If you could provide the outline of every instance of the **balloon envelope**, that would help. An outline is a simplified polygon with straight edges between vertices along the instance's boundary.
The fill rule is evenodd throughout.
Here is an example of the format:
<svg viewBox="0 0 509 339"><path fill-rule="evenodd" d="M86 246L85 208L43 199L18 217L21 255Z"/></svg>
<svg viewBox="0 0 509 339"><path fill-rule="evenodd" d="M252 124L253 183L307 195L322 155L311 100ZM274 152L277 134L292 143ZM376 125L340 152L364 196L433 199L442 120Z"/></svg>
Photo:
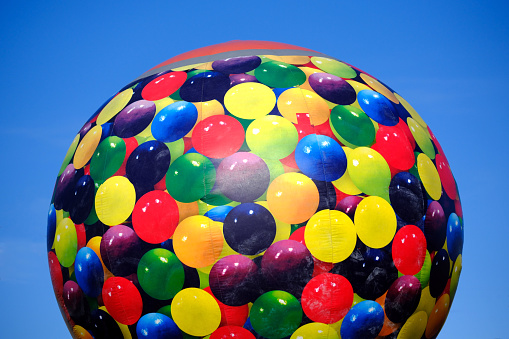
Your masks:
<svg viewBox="0 0 509 339"><path fill-rule="evenodd" d="M427 124L402 96L369 74L346 63L313 50L287 44L259 41L232 41L187 52L159 64L119 90L78 131L60 167L48 216L48 254L52 284L63 315L73 338L282 338L365 338L407 336L435 337L443 326L456 293L462 265L463 219L457 186L445 155Z"/></svg>

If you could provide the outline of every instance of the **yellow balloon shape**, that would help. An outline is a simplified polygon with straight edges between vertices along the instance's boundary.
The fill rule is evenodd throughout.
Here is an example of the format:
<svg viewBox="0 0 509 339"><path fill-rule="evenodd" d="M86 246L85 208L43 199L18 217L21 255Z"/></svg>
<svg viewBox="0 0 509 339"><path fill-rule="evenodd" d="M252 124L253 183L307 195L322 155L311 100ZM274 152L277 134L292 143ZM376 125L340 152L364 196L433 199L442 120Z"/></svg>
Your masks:
<svg viewBox="0 0 509 339"><path fill-rule="evenodd" d="M389 166L384 158L376 151L368 147L359 147L352 150L347 157L348 162L347 167L348 172L352 181L356 187L366 194L381 197L388 201L389 197L388 190L391 179L391 174Z"/></svg>
<svg viewBox="0 0 509 339"><path fill-rule="evenodd" d="M403 106L409 113L413 119L419 123L422 127L427 128L427 124L425 122L422 118L410 104L403 98L398 94L394 93L395 96Z"/></svg>
<svg viewBox="0 0 509 339"><path fill-rule="evenodd" d="M458 286L459 278L461 273L462 267L462 256L463 255L459 254L455 262L452 270L450 288L450 293L451 303L454 298Z"/></svg>
<svg viewBox="0 0 509 339"><path fill-rule="evenodd" d="M417 167L420 178L423 184L426 191L430 196L433 200L439 200L442 193L442 189L440 177L437 170L435 166L429 157L425 153L420 153L417 158Z"/></svg>
<svg viewBox="0 0 509 339"><path fill-rule="evenodd" d="M208 117L215 115L224 115L224 108L219 101L217 101L216 99L204 102L200 102L192 103L196 106L198 113L198 119L196 120L200 121Z"/></svg>
<svg viewBox="0 0 509 339"><path fill-rule="evenodd" d="M352 86L357 94L362 90L371 90L371 88L367 86L366 85L353 80L346 80L346 82ZM355 102L350 105L353 106L361 110L363 110L362 109L359 104L357 98L356 98Z"/></svg>
<svg viewBox="0 0 509 339"><path fill-rule="evenodd" d="M376 196L371 196L364 199L358 204L354 217L354 221L358 236L363 243L372 248L382 248L391 242L396 232L397 224L396 214L390 204L385 200Z"/></svg>
<svg viewBox="0 0 509 339"><path fill-rule="evenodd" d="M160 111L165 107L175 102L174 100L168 97L166 97L159 100L153 101L156 107L156 115Z"/></svg>
<svg viewBox="0 0 509 339"><path fill-rule="evenodd" d="M290 339L340 339L335 329L330 326L326 324L320 323L310 323L302 326L295 331L292 335Z"/></svg>
<svg viewBox="0 0 509 339"><path fill-rule="evenodd" d="M290 155L295 149L299 140L297 130L294 125L289 121L280 116L268 115L253 121L249 126L246 132L246 140L251 152L265 159L281 159Z"/></svg>
<svg viewBox="0 0 509 339"><path fill-rule="evenodd" d="M242 119L254 120L270 113L275 106L276 102L276 97L273 91L268 87L260 83L249 82L245 83L242 83L233 87L225 94L224 103L227 110L232 114Z"/></svg>
<svg viewBox="0 0 509 339"><path fill-rule="evenodd" d="M231 248L228 244L224 238L221 252L219 256L215 261L214 263L204 267L200 267L196 269L198 270L196 271L204 273L208 275L209 274L214 264L219 260L227 256L232 255L236 255L240 254L238 253Z"/></svg>
<svg viewBox="0 0 509 339"><path fill-rule="evenodd" d="M95 126L88 131L79 144L76 150L74 157L73 164L76 169L81 168L86 165L91 158L95 151L100 141L102 133L102 129L101 126Z"/></svg>
<svg viewBox="0 0 509 339"><path fill-rule="evenodd" d="M306 81L302 84L299 87L302 89L310 90L311 91L313 90L309 83L309 76L316 73L323 73L323 71L315 68L305 67L299 67L299 69L305 73L306 77Z"/></svg>
<svg viewBox="0 0 509 339"><path fill-rule="evenodd" d="M434 338L438 334L445 322L449 311L450 303L450 298L448 294L443 294L438 300L433 309L429 317L425 332L425 338Z"/></svg>
<svg viewBox="0 0 509 339"><path fill-rule="evenodd" d="M330 113L329 107L323 98L314 92L304 89L296 88L292 88L283 92L278 98L277 103L278 109L282 116L293 123L298 123L297 116L298 113L305 113L309 114L310 123L313 125L319 125L324 123L329 119Z"/></svg>
<svg viewBox="0 0 509 339"><path fill-rule="evenodd" d="M435 155L435 150L431 141L429 133L427 129L426 129L412 118L407 118L407 123L410 130L416 142L421 149L429 158L434 159L436 154Z"/></svg>
<svg viewBox="0 0 509 339"><path fill-rule="evenodd" d="M308 177L299 173L286 173L277 177L269 186L267 192L267 201L270 211L274 217L286 223L293 224L297 224L306 221L315 213L319 203L319 193L317 188L313 181Z"/></svg>
<svg viewBox="0 0 509 339"><path fill-rule="evenodd" d="M341 339L340 328L341 330L342 323L345 318L343 317L342 319L335 323L329 325L331 328L335 330L337 335L338 335L339 339ZM355 294L354 295L355 297Z"/></svg>
<svg viewBox="0 0 509 339"><path fill-rule="evenodd" d="M421 292L421 297L417 308L416 309L415 313L422 311L426 312L427 316L429 317L435 305L436 299L432 297L430 293L429 286L426 286Z"/></svg>
<svg viewBox="0 0 509 339"><path fill-rule="evenodd" d="M186 135L186 137L192 137L192 134L197 123L211 116L218 115L224 115L224 109L222 105L216 100L212 100L204 102L194 102L193 104L197 109L198 113L198 117L196 123Z"/></svg>
<svg viewBox="0 0 509 339"><path fill-rule="evenodd" d="M95 201L95 207L97 215L100 221L106 225L111 226L117 225L125 221L131 214L135 205L136 199L136 193L133 185L128 179L122 176L113 176L106 180L99 188L96 194Z"/></svg>
<svg viewBox="0 0 509 339"><path fill-rule="evenodd" d="M117 114L125 107L132 97L134 93L132 89L128 88L120 93L110 100L106 106L102 110L99 114L96 122L98 126L99 126L107 122Z"/></svg>
<svg viewBox="0 0 509 339"><path fill-rule="evenodd" d="M394 103L399 104L398 100L392 91L391 91L377 80L367 75L368 74L361 73L360 76L365 82L367 84L374 90L383 95L388 99Z"/></svg>
<svg viewBox="0 0 509 339"><path fill-rule="evenodd" d="M221 320L221 312L219 306L214 298L210 294L203 290L196 288L186 288L176 294L172 301L171 308L171 314L173 319L179 328L186 333L194 336L198 336L202 337L208 335L218 328Z"/></svg>
<svg viewBox="0 0 509 339"><path fill-rule="evenodd" d="M310 62L310 58L307 56L293 56L289 55L291 56L283 56L279 57L281 58L283 62L296 65L302 65L306 64ZM267 57L271 57L273 56L269 56Z"/></svg>
<svg viewBox="0 0 509 339"><path fill-rule="evenodd" d="M338 179L332 182L335 187L342 192L351 195L357 195L362 193L362 192L353 182L349 174L348 169L347 169L343 175ZM347 159L348 159L352 150L351 148L347 147L342 147L346 155Z"/></svg>
<svg viewBox="0 0 509 339"><path fill-rule="evenodd" d="M55 234L55 252L58 259L61 265L65 267L70 267L74 262L77 252L77 234L75 225L70 218L64 218L58 223Z"/></svg>
<svg viewBox="0 0 509 339"><path fill-rule="evenodd" d="M355 248L357 237L355 227L350 218L344 213L340 211L326 209L319 212L312 216L306 225L304 237L306 245L313 256L320 260L325 262L336 263L340 262L348 258Z"/></svg>
<svg viewBox="0 0 509 339"><path fill-rule="evenodd" d="M196 215L187 218L180 223L176 229L173 236L173 245L175 253L183 264L195 268L202 268L213 264L219 259L222 252L224 239L222 229L222 223L214 221L204 216Z"/></svg>
<svg viewBox="0 0 509 339"><path fill-rule="evenodd" d="M428 317L425 311L419 311L410 316L405 323L398 334L397 339L406 339L421 338L426 328Z"/></svg>
<svg viewBox="0 0 509 339"><path fill-rule="evenodd" d="M86 329L79 325L75 325L74 327L73 325L73 332L76 339L94 339L93 337Z"/></svg>
<svg viewBox="0 0 509 339"><path fill-rule="evenodd" d="M76 150L79 143L80 138L80 134L77 134L73 140L64 158L64 160L59 171L58 175L62 174L72 158Z"/></svg>

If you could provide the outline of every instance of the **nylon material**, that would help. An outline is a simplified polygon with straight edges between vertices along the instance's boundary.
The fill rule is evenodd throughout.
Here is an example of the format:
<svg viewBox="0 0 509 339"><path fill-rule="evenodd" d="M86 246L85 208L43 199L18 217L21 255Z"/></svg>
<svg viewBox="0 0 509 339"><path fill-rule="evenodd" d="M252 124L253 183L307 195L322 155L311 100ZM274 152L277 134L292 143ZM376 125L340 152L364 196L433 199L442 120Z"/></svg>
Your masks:
<svg viewBox="0 0 509 339"><path fill-rule="evenodd" d="M209 218L209 229L208 227L209 235L209 243L211 250L213 259L214 258L220 259L221 252L216 254L214 250L214 246L215 241L219 240L219 236L214 236L210 227L211 220ZM207 187L208 187L207 183L206 168L205 164L202 164L203 174L203 182L204 192L203 197L207 196ZM203 148L204 142L204 134L201 132L200 137L201 148ZM202 82L202 87L201 102L203 102L205 81ZM204 120L203 115L198 117L196 124ZM204 214L210 211L209 204L205 202L206 206L205 208L206 212ZM216 273L215 280L220 281L218 276ZM212 62L208 62L206 66L211 66ZM221 242L223 245L224 241L224 237L222 237ZM221 314L220 314L219 324L221 320ZM225 324L228 325L228 320ZM211 278L209 274L209 281ZM221 307L216 303L219 308ZM220 299L223 299L222 295ZM202 315L206 317L208 315ZM197 318L200 319L201 317Z"/></svg>
<svg viewBox="0 0 509 339"><path fill-rule="evenodd" d="M78 145L73 160L73 164L75 169L79 169L83 167L88 163L95 151L100 142L102 134L102 128L99 126L93 126L83 138Z"/></svg>
<svg viewBox="0 0 509 339"><path fill-rule="evenodd" d="M347 157L347 169L343 172L345 154L338 149L339 146L335 144L328 138L330 136L334 140L341 140L338 142L340 146L344 144L336 132L333 137L332 132L335 132L332 127L332 132L327 124L318 124L321 118L331 121L330 108L337 107L323 100L329 106L325 112L328 114L320 114L321 97L313 92L311 94L309 92L312 88L309 89L304 88L304 84L300 85L302 70L291 68L293 73L289 73L287 69L278 73L277 68L273 70L272 66L279 63L270 62L270 59L286 61L296 67L297 63L286 56L272 56L276 52L272 50L261 57L263 61L269 61L266 68L268 71L265 79L260 75L261 84L276 95L282 95L280 104L279 101L276 104L278 106L269 113L277 112L277 108L282 107L281 113L286 107L285 118L290 121L289 117L291 114L295 120L288 123L298 127L299 137L306 137L306 135L310 135L300 144L301 147L297 148L300 152L296 160L292 155L284 157L281 161L278 160L279 166L271 165L267 162L269 170L273 167L278 169L268 175L273 181L267 181L269 183L267 189L269 193L262 194L261 198L269 201L265 204L271 203L272 210L269 209L276 222L276 234L272 244L278 240L289 238L291 231L298 229L299 226L306 225L301 231L293 235L293 239L305 243L311 253L311 249L314 261L314 272L311 272L316 276L322 274L321 279L314 286L324 288L329 286L330 289L321 295L324 298L320 308L316 310L317 314L320 312L324 318L322 321L327 322L327 314L331 317L335 315L334 321L338 319L336 302L343 302L346 309L346 304L350 303L351 299L335 298L334 293L338 292L332 287L333 278L325 279L324 274L334 269L336 274L347 276L353 282L351 283L357 292L367 299L375 299L383 293L379 286L385 286L386 283L389 284L391 279L399 273L394 269L393 263L402 265L406 264L400 261L398 256L394 257L394 247L393 252L387 252L382 245L390 245L390 238L386 244L385 241L390 235L393 240L396 233L397 222L395 213L401 214L396 207L384 208L385 204L390 203L390 200L382 198L377 195L384 196L385 178L387 177L383 162L373 158L384 153L381 148L372 147L372 153L363 154L356 152L355 149L345 152ZM216 223L209 218L224 218L228 211L229 205L236 206L242 202L252 202L251 198L243 200L232 193L233 199L238 200L230 204L225 202L231 200L223 199L222 193L226 192L226 184L233 183L226 175L225 187L221 187L216 183L214 192L210 193L215 180L222 175L214 175L214 169L208 159L212 160L213 165L217 166L228 154L219 154L215 150L223 147L220 141L214 143L214 140L219 140L234 134L230 132L216 133L216 137L208 133L208 129L203 129L209 126L200 125L201 136L196 135L195 140L192 140L192 130L186 128L187 138L181 138L178 148L186 147L186 149L194 146L197 152L205 153L209 155L203 157L197 154L184 156L188 162L183 162L182 169L189 168L192 173L180 181L174 180L168 188L175 190L174 195L178 196L179 189L183 197L180 200L185 201L188 205L191 198L184 198L186 192L190 192L186 195L193 198L193 211L191 214L204 219L197 219L189 224L185 224L185 219L177 227L177 229L180 227L180 237L175 237L173 245L175 250L178 250L177 246L181 247L180 252L182 253L181 262L197 263L192 266L198 269L198 274L201 280L198 282L196 276L196 270L192 269L192 286L201 285L201 288L206 287L209 283L216 283L217 285L223 285L223 287L214 291L219 298L218 299L223 300L225 296L228 297L231 288L233 291L236 287L232 285L223 290L226 277L220 272L210 275L210 270L215 263L228 254L238 254L230 248L225 238L230 241L229 236L231 235L226 232L229 228L221 229L221 223ZM104 185L103 190L99 190L97 197L90 198L89 201L94 203L95 210L93 210L89 214L95 214L96 211L101 216L101 222L104 222L105 225L117 225L118 220L122 218L127 208L125 205L130 201L130 193L132 188L134 190L133 184L130 181L128 183L117 180L112 181L110 185ZM211 96L208 93L211 92L216 93L221 91L215 90L216 86L209 86L217 79L220 83L217 88L223 88L226 82L225 78L227 73L234 68L227 68L227 67L237 67L237 65L244 65L242 60L237 60L230 64L223 60L225 65L223 74L211 73L211 79L205 79L201 86L196 87L194 82L188 100L193 101L200 115L198 119L194 119L194 116L188 119L190 121L186 126L188 126L195 120L194 127L206 118L204 113L206 103L200 101L200 94L203 101ZM423 192L425 188L428 191L435 191L434 183L426 185L427 181L432 181L438 175L439 180L447 180L440 178L441 173L438 173L439 161L433 161L427 156L428 153L424 152L420 155L422 162L414 164L413 173L417 171L417 179L420 179ZM132 318L137 309L131 307L131 305L121 305L119 300L130 298L130 300L124 300L124 302L130 302L134 300L131 288L124 289L123 291L118 291L118 295L114 295L112 306L110 308L119 307L117 318L128 317L129 316ZM257 134L263 142L259 143L270 152L277 147L272 145L284 145L284 133L271 134L266 135ZM313 337L336 333L336 329L332 332L329 327L327 330L323 326L327 326L323 324L315 328L311 326L307 327L298 332L298 335ZM253 238L260 237L259 224L253 224L254 231L246 231L248 222L239 225L240 226L239 234L241 234L247 238L246 242L248 247L254 247L252 243L257 241ZM421 283L425 287L428 285L427 278L429 279L429 268L426 272L425 266L431 266L430 256L427 252L420 272L415 276L426 283ZM118 155L114 157L113 154L101 154L100 158L104 161L97 171L108 171L109 176L114 166L106 166L106 163L114 160L116 166ZM449 278L441 270L439 279L432 281L431 287L437 286L448 279L451 279L451 292L448 292L453 298L455 286L453 287L454 272L452 280L451 277L450 269L449 269ZM241 181L245 183L245 186L240 185L232 188L238 190L241 186L245 190L253 191L255 186L246 176L247 171L239 173ZM392 330L392 336L407 332L392 328L390 322L386 318L383 331L378 336L390 335ZM241 82L250 83L251 81L256 81L256 77L253 75L256 68L248 72L248 77L240 79L231 76L232 83L241 85ZM429 313L436 313L435 311L448 312L449 303L437 298L437 305L440 304L440 309L432 309ZM235 323L238 320L226 315L231 313L223 312L223 321L220 326L236 325ZM239 103L236 106L240 109L255 96L246 89L244 92L246 99L238 100ZM434 318L435 324L427 326L438 333L443 324L441 317ZM319 85L315 86L316 79L321 79L316 74L311 83L318 92L325 97L329 97L329 92L323 91ZM200 319L199 323L195 325L193 318L187 323L191 328L204 326L203 323L207 323L209 316ZM337 203L344 197L351 196L342 203L338 209L348 211L348 215L352 216L356 223L351 223L351 219L345 213L335 210ZM365 249L364 246L359 242L361 248L352 253L348 252L352 246L355 249L355 243L359 239L369 248ZM295 272L294 276L299 283L305 284L303 271ZM99 234L109 228L105 226L96 229L97 224L91 231L91 235ZM416 319L415 322L409 322L406 331L415 330L417 324L423 325ZM427 303L432 302L434 306L435 299L428 300L427 296L421 298L419 301L424 301L423 308L429 308ZM272 86L271 83L293 83L294 88L284 88L285 86ZM460 210L459 201L455 204L443 206L456 211ZM245 127L247 122L243 120L243 115L238 116L232 113L237 120ZM243 252L233 239L229 244L239 252ZM291 287L298 283L283 278L285 284ZM153 189L164 189L164 182L159 181ZM305 66L304 62L309 59L309 52L304 53L301 60ZM217 209L217 212L211 212L216 205L224 205L225 210ZM183 308L181 314L185 316L187 312L187 320L192 312ZM97 218L90 216L88 218L87 228L93 221L97 221ZM210 62L203 64L199 67L203 69L212 68L208 66L213 64ZM97 176L99 183L97 184L98 187L107 178L103 175L100 178ZM247 109L246 116L254 117L253 109ZM130 180L136 184L136 193L141 194L134 176ZM311 301L310 307L319 307L318 300ZM259 96L259 101L270 101L266 99L265 92ZM222 101L217 94L213 94L221 103L218 102L220 110L223 107ZM373 263L376 267L373 271L370 266L372 261L380 261L380 265ZM103 148L97 149L93 153L92 160L95 159L99 151L102 151ZM122 263L120 259L108 266L115 267ZM269 247L270 239L264 239L264 248ZM377 328L380 329L382 325L380 317L377 318ZM347 92L342 92L339 85L336 92L340 96ZM184 152L172 154L172 161ZM167 277L164 279L167 284L173 283L173 281ZM372 181L371 177L384 177L377 181ZM448 252L447 243L444 244L442 251ZM253 170L253 177L259 178L258 172ZM294 268L287 266L280 268L289 271ZM234 335L237 332L233 329L231 331L223 331ZM337 157L343 162L339 165L339 161L336 164L334 160ZM187 213L187 207L181 207L182 213ZM447 268L452 268L453 262L449 260ZM407 134L414 140L415 137L409 130ZM266 317L264 315L260 315L260 321L265 321ZM418 129L425 129L415 120ZM212 214L206 219L203 214L209 212ZM111 125L111 123L105 124L103 135L108 128L105 127ZM389 265L389 260L386 262L386 254L388 259L390 259L392 254L392 263ZM210 306L215 308L216 302L210 301ZM281 226L276 217L285 221ZM217 69L223 69L222 64L217 63ZM83 143L83 146L93 146L93 143ZM196 147L202 145L206 151L200 150ZM337 87L331 86L330 92L334 92ZM136 139L143 142L143 137L136 136ZM383 249L378 252L376 251L370 252L370 249ZM295 99L293 105L285 102ZM210 122L221 121L219 118L210 120ZM421 260L422 250L419 252L419 258L414 259ZM434 138L432 146L438 147ZM358 203L357 211L353 216L354 209ZM134 259L129 255L123 256L131 260ZM412 258L408 258L407 264L412 263ZM280 134L281 141L274 140ZM279 321L273 327L282 326ZM405 196L400 199L404 206ZM87 205L83 207L83 214L85 214ZM244 255L251 259L257 256ZM332 60L331 65L335 65L338 62ZM272 182L281 176L280 180L275 183ZM211 50L217 55L218 49ZM433 293L433 296L440 297L438 293ZM368 276L364 284L364 274ZM308 312L313 317L313 312L309 309ZM438 197L432 196L433 200L438 200ZM106 267L103 274L107 277ZM354 128L352 126L351 131L355 135ZM415 224L403 217L403 220ZM228 111L232 112L228 106L225 106ZM307 152L307 147L314 152ZM305 262L310 265L312 264L310 260ZM256 268L250 268L251 271L256 271ZM264 292L269 289L263 286ZM423 310L418 311L422 313L428 313ZM391 166L391 169L397 168L397 166ZM362 187L362 193L357 187ZM258 257L264 254L264 252L258 254ZM189 297L195 299L192 293ZM100 128L98 135L100 135L102 130ZM397 156L397 152L390 153ZM119 286L126 286L119 282ZM307 93L313 96L308 98ZM354 165L348 166L351 161ZM80 233L77 233L77 237L80 238ZM342 261L347 259L343 266ZM286 287L281 287L281 290L285 290ZM145 295L140 288L139 292ZM377 302L385 297L378 298ZM249 147L253 150L255 149L248 144ZM366 296L371 293L373 297ZM395 316L391 318L400 320ZM363 143L361 148L366 148ZM195 184L190 188L190 183ZM452 240L448 247L451 248ZM261 73L262 68L257 69ZM83 151L87 150L87 147L84 147ZM373 186L379 186L373 190ZM319 329L321 334L319 335L317 331ZM199 178L200 173L204 176ZM333 189L338 188L341 192ZM385 201L378 202L376 199ZM341 332L338 327L337 333ZM333 73L332 69L327 71ZM124 224L125 220L119 222ZM311 270L307 265L305 268ZM368 267L369 271L363 268ZM417 267L410 274L417 270ZM298 328L293 329L294 333ZM418 335L419 333L409 332ZM208 148L210 153L206 153ZM341 158L336 155L341 154ZM184 173L184 169L179 172ZM397 200L393 200L395 205ZM338 216L340 212L343 216ZM348 219L348 224L344 218ZM184 236L189 238L184 240ZM238 243L242 243L241 238ZM200 307L201 301L197 305ZM116 118L113 116L111 121ZM230 311L233 316L235 313ZM191 160L197 160L191 163ZM115 255L111 253L114 259ZM189 62L189 60L181 60ZM224 150L228 147L224 146ZM200 189L199 185L203 185ZM461 215L461 211L457 213ZM214 318L219 316L216 314ZM219 78L214 78L217 75ZM143 88L143 83L140 83ZM348 167L351 167L349 172ZM314 221L310 222L315 217ZM412 249L417 251L417 248ZM394 310L398 305L395 305ZM189 228L187 226L194 226Z"/></svg>
<svg viewBox="0 0 509 339"><path fill-rule="evenodd" d="M427 315L424 311L420 311L413 314L406 322L401 329L398 335L398 339L405 339L420 338L424 333L426 328L427 322Z"/></svg>
<svg viewBox="0 0 509 339"><path fill-rule="evenodd" d="M322 167L324 172L324 178L326 178L326 170L324 165L324 160L323 153L320 148L320 146L318 142L318 138L316 137L318 146L320 150L320 154L322 158ZM313 114L309 114L310 122L313 126L314 131L316 136L316 126L313 125L313 121L314 119L312 115ZM331 262L334 262L334 248L331 241L331 242L330 246L332 247L331 250ZM330 208L329 210L329 221L328 219L330 229L332 229L332 222L330 212ZM305 97L304 96L304 100L307 107L307 111L310 112L310 109ZM329 190L326 190L327 197L327 201L330 201ZM323 238L330 238L330 241L333 238L324 236L321 240L323 243ZM330 326L328 329L327 336L329 335L330 331ZM329 318L331 313L329 309L328 316L329 316ZM332 298L332 302L334 305L334 298L330 297ZM303 94L303 92L301 89L301 94ZM330 115L330 109L329 111L329 117ZM333 233L328 233L331 234Z"/></svg>
<svg viewBox="0 0 509 339"><path fill-rule="evenodd" d="M171 63L148 71L131 82L134 82L158 73L189 65L211 62L217 60L243 56L260 55L270 55L283 56L287 55L312 56L324 57L336 60L338 60L334 58L321 53L310 51L287 49L276 50L266 49L248 49L244 50L238 50L226 52L191 58L184 60Z"/></svg>

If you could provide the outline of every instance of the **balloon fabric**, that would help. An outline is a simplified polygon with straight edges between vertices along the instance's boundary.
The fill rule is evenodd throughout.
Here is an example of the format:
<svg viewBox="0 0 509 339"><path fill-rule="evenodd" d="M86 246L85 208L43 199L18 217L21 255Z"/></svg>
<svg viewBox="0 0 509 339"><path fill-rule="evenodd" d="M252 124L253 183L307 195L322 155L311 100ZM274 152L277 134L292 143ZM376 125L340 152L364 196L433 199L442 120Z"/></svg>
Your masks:
<svg viewBox="0 0 509 339"><path fill-rule="evenodd" d="M303 339L436 338L445 321L456 293L462 265L463 217L458 189L447 159L433 132L417 112L399 93L369 74L349 64L307 48L267 41L233 41L190 51L161 63L119 90L76 133L58 174L48 214L47 254L54 291L65 322L74 338L206 338L215 339L236 338Z"/></svg>

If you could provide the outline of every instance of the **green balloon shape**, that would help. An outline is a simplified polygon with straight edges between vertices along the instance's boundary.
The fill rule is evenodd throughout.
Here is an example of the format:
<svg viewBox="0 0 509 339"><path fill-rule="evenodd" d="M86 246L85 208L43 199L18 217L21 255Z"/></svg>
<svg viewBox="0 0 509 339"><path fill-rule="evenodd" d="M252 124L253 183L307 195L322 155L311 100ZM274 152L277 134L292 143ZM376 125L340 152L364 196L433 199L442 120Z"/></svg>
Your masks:
<svg viewBox="0 0 509 339"><path fill-rule="evenodd" d="M126 156L126 146L124 141L120 138L116 136L111 136L104 139L98 146L90 161L90 174L95 182L104 181L114 175L120 168Z"/></svg>
<svg viewBox="0 0 509 339"><path fill-rule="evenodd" d="M255 69L254 74L261 83L270 87L281 88L287 88L302 85L306 80L306 74L302 70L295 66L279 61L270 61L263 63Z"/></svg>
<svg viewBox="0 0 509 339"><path fill-rule="evenodd" d="M215 188L213 188L209 193L200 199L202 201L206 203L207 204L215 206L220 206L225 205L231 202L232 202L232 200L228 198L221 193L219 189Z"/></svg>
<svg viewBox="0 0 509 339"><path fill-rule="evenodd" d="M427 287L429 282L430 276L430 274L432 263L430 255L428 251L426 251L426 255L425 260L421 269L418 273L414 275L419 280L421 284L421 288Z"/></svg>
<svg viewBox="0 0 509 339"><path fill-rule="evenodd" d="M254 303L250 312L250 319L253 329L262 336L271 339L278 339L286 337L292 334L299 326L302 320L303 312L298 299L288 292L278 290L274 290L261 295Z"/></svg>
<svg viewBox="0 0 509 339"><path fill-rule="evenodd" d="M174 161L170 166L166 175L166 186L169 194L177 201L185 203L189 203L201 199L209 193L215 184L216 172L213 163L206 157L197 153L186 153Z"/></svg>
<svg viewBox="0 0 509 339"><path fill-rule="evenodd" d="M138 280L140 285L147 294L152 297L159 300L167 300L173 298L182 288L184 284L185 276L183 265L179 260L176 255L168 250L161 248L157 248L149 251L143 255L138 265L137 274Z"/></svg>
<svg viewBox="0 0 509 339"><path fill-rule="evenodd" d="M357 72L351 67L342 62L332 59L321 57L312 57L311 62L316 66L327 73L328 73L344 78L354 78L357 76Z"/></svg>
<svg viewBox="0 0 509 339"><path fill-rule="evenodd" d="M421 269L418 273L414 275L419 281L421 285L421 290L428 286L430 275L431 267L432 263L430 255L428 251L426 251L426 253L425 260ZM404 276L404 274L398 271L398 277Z"/></svg>
<svg viewBox="0 0 509 339"><path fill-rule="evenodd" d="M333 132L338 139L346 145L353 148L357 146L371 146L374 142L376 133L375 128L370 118L361 110L352 106L347 106L337 105L332 109L329 122Z"/></svg>

